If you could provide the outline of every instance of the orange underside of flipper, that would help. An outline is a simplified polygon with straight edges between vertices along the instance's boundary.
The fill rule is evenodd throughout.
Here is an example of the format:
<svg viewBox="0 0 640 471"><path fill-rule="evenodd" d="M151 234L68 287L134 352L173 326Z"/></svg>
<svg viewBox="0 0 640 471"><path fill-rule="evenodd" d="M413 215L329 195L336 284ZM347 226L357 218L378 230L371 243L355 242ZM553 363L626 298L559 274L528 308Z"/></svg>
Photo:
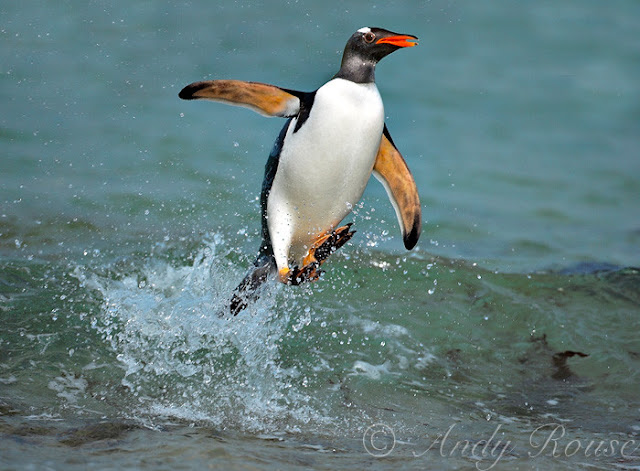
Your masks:
<svg viewBox="0 0 640 471"><path fill-rule="evenodd" d="M298 113L300 106L299 98L285 90L273 85L255 82L248 82L237 80L213 80L196 82L185 87L179 94L180 98L187 100L198 99L206 99L248 107L257 112L267 116L274 116L287 117L294 116Z"/></svg>

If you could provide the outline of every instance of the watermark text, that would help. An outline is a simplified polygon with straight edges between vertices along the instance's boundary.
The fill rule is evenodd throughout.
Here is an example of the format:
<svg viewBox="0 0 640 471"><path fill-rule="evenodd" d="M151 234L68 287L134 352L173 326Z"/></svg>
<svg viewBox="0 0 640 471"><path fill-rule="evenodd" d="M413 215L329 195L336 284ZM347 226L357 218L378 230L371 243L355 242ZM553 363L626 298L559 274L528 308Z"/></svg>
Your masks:
<svg viewBox="0 0 640 471"><path fill-rule="evenodd" d="M411 453L412 457L419 458L431 453L436 453L445 458L461 457L475 461L476 468L480 471L492 470L498 463L507 458L524 457L530 458L547 457L559 459L577 456L583 459L611 458L615 459L640 460L640 439L597 439L586 438L582 435L578 438L571 438L564 425L557 423L550 423L539 426L530 433L528 442L515 445L513 441L506 438L504 428L500 423L483 438L473 437L460 439L464 432L457 430L458 424L454 423L445 431L436 434L435 438L420 437ZM392 427L381 422L367 428L363 435L363 447L369 455L379 458L383 458L398 452L396 434ZM418 443L424 443L421 447Z"/></svg>

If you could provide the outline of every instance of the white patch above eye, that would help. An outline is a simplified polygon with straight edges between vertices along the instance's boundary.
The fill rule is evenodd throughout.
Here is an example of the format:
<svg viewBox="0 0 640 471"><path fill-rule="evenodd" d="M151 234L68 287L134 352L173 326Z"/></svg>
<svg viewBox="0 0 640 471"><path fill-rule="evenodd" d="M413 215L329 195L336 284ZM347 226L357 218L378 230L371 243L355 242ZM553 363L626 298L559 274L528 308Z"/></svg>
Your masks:
<svg viewBox="0 0 640 471"><path fill-rule="evenodd" d="M357 30L357 32L365 34L371 32L371 28L367 27L364 27Z"/></svg>

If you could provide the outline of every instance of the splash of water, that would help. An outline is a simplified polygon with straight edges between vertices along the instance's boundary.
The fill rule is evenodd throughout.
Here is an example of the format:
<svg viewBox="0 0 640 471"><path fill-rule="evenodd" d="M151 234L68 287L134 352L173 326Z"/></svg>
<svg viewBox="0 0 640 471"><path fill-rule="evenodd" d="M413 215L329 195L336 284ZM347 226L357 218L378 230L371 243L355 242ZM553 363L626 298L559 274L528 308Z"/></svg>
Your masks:
<svg viewBox="0 0 640 471"><path fill-rule="evenodd" d="M128 389L132 398L133 416L148 418L152 423L160 418L167 417L207 423L223 427L230 426L248 430L296 430L301 423L331 421L309 405L311 397L297 385L300 374L297 367L281 367L279 346L289 330L299 331L309 324L309 313L303 314L290 326L290 313L296 304L295 293L282 296L280 286L270 285L258 302L240 316L233 318L218 315L226 310L229 295L238 276L229 277L230 265L223 238L216 234L197 252L192 265L173 267L170 261L148 258L133 270L109 274L88 273L78 268L75 275L85 287L99 291L103 302L102 314L93 319L92 325L115 352L124 371L122 385Z"/></svg>

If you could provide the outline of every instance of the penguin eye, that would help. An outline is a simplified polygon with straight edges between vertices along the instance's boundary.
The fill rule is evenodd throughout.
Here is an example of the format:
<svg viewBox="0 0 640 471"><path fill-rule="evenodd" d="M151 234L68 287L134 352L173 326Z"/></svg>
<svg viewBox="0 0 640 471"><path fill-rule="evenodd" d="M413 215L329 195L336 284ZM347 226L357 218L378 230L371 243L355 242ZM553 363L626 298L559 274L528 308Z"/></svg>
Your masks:
<svg viewBox="0 0 640 471"><path fill-rule="evenodd" d="M364 34L364 39L366 43L372 43L375 39L375 34L371 32L368 32Z"/></svg>

